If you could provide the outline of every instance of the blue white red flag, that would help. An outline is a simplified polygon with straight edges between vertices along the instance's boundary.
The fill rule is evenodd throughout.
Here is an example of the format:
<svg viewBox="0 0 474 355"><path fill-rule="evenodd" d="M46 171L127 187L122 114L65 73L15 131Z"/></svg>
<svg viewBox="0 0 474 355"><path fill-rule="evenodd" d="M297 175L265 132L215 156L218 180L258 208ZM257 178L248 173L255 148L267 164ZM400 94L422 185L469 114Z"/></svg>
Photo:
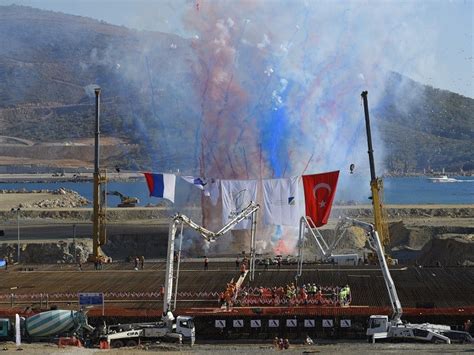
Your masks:
<svg viewBox="0 0 474 355"><path fill-rule="evenodd" d="M201 190L203 190L205 195L208 196L210 196L209 192L207 191L206 187L208 184L206 179L205 178L189 176L181 176L182 179L191 184L192 184Z"/></svg>
<svg viewBox="0 0 474 355"><path fill-rule="evenodd" d="M158 197L167 199L174 203L175 189L176 179L176 175L172 174L159 174L146 172L144 173L150 194L150 196Z"/></svg>

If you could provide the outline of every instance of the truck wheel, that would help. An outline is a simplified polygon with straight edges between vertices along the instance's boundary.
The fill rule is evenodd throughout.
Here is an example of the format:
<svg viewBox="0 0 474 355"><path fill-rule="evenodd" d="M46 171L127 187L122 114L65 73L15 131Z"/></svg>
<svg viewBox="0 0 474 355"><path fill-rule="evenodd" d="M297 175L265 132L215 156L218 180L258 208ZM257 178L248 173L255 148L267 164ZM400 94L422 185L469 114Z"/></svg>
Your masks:
<svg viewBox="0 0 474 355"><path fill-rule="evenodd" d="M128 346L126 347L136 347L138 344L136 340L131 340L127 341L126 345Z"/></svg>
<svg viewBox="0 0 474 355"><path fill-rule="evenodd" d="M123 341L119 340L115 340L111 342L111 347L114 348L120 348L124 346L124 345Z"/></svg>

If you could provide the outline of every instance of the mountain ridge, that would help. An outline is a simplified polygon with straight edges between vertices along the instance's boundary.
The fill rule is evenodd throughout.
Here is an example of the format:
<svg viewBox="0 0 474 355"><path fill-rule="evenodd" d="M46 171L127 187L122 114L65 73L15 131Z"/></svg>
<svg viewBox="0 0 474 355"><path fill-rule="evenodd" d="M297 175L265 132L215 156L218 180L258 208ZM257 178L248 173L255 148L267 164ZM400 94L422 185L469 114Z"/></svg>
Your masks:
<svg viewBox="0 0 474 355"><path fill-rule="evenodd" d="M198 152L189 152L188 146L199 146L195 132L199 130L200 103L185 93L196 89L192 72L204 68L195 55L194 42L171 34L132 30L85 17L13 5L0 7L0 41L5 44L0 48L0 126L3 135L29 139L38 142L49 142L93 136L91 118L94 114L93 92L89 89L98 83L102 88L102 133L139 146L137 151L123 153L115 162L129 168L141 168L149 166L151 161L159 162L164 169L175 169L174 162L178 161L195 169L199 163ZM386 170L393 173L406 173L428 169L454 171L474 171L474 158L470 147L474 146L474 99L447 91L422 85L397 73L390 73L382 99L371 111L372 123L379 132L384 145ZM401 87L406 91L407 103L396 101L401 95L393 95ZM416 95L417 102L409 102ZM170 148L170 141L177 146Z"/></svg>

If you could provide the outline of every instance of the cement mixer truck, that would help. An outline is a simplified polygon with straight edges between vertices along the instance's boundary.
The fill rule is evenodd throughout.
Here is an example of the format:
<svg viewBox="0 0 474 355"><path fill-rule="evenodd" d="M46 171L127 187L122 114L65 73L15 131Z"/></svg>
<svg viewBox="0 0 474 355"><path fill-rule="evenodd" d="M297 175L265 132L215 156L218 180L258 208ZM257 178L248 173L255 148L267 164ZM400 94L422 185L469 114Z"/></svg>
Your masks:
<svg viewBox="0 0 474 355"><path fill-rule="evenodd" d="M31 341L36 340L44 340L63 335L82 335L83 330L93 332L95 328L89 325L85 314L79 311L65 310L51 310L42 312L27 318L20 317L20 324L21 336ZM8 318L0 318L0 340L7 340L15 338L15 328L13 322Z"/></svg>

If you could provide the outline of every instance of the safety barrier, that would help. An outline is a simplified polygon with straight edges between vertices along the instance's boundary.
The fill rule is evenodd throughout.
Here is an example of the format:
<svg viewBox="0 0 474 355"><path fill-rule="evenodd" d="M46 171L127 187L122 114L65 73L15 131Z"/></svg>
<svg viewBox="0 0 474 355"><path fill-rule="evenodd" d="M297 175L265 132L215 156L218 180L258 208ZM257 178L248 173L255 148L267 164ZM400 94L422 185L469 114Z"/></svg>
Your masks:
<svg viewBox="0 0 474 355"><path fill-rule="evenodd" d="M14 293L4 294L0 294L0 301L14 303L18 301L24 302L28 301L35 302L49 299L49 301L66 300L77 300L80 294L76 292L68 292L66 293L38 293L20 294ZM124 300L122 299L131 300L162 299L164 298L160 292L104 292L104 298L107 300ZM179 299L184 300L217 300L219 293L217 292L207 292L203 291L199 292L194 292L184 291L182 292L178 292Z"/></svg>

